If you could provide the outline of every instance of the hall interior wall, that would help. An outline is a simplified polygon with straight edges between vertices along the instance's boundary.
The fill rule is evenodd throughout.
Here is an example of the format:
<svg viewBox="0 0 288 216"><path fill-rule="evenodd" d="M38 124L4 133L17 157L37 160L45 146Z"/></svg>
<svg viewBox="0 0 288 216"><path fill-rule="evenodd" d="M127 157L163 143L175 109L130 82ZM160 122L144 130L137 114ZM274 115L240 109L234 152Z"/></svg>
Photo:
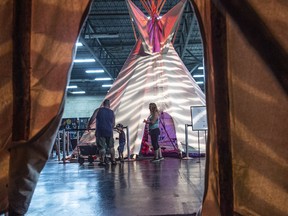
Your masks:
<svg viewBox="0 0 288 216"><path fill-rule="evenodd" d="M91 117L95 109L99 107L104 99L105 95L91 96L86 96L80 95L82 96L67 96L64 109L63 118L76 118Z"/></svg>

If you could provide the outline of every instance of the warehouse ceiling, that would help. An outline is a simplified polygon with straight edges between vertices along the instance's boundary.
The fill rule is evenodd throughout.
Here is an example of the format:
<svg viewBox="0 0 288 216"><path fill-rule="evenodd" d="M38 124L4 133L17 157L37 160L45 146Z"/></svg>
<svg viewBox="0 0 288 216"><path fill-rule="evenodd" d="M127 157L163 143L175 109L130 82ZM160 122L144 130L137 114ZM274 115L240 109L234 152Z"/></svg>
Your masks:
<svg viewBox="0 0 288 216"><path fill-rule="evenodd" d="M68 96L79 93L83 95L104 95L109 91L109 87L117 77L128 56L136 43L137 32L134 32L133 23L130 18L127 6L125 0L94 0L87 18L79 37L77 49L76 55L72 69L69 86L75 87L67 89ZM203 63L203 46L198 24L192 5L188 1L185 8L182 19L177 32L174 38L174 47L180 57L200 87L204 91L204 76ZM175 5L180 1L178 0L167 0L161 12L162 16ZM133 0L134 3L148 16L141 4L140 0ZM91 60L92 62L76 62L84 59L87 61ZM95 78L106 78L106 80L95 80Z"/></svg>

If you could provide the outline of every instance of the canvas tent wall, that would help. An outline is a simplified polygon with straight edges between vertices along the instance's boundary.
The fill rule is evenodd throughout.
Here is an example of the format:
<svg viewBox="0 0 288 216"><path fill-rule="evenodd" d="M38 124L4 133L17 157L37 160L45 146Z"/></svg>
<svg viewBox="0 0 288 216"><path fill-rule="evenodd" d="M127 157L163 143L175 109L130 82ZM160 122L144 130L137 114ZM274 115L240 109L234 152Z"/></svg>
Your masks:
<svg viewBox="0 0 288 216"><path fill-rule="evenodd" d="M287 172L288 157L287 138L288 125L283 123L288 117L288 110L284 108L288 105L287 95L288 91L288 75L287 54L288 48L287 33L284 29L288 28L288 1L265 1L249 0L243 1L233 0L229 1L221 0L208 1L194 0L193 4L198 14L204 39L207 76L207 91L208 125L209 131L206 184L205 194L202 209L202 215L233 215L233 212L242 215L286 215L288 211L287 202Z"/></svg>
<svg viewBox="0 0 288 216"><path fill-rule="evenodd" d="M209 136L208 140L205 194L201 214L206 216L217 215L253 215L287 215L288 210L287 199L287 138L287 130L288 80L287 76L288 28L288 2L280 0L268 0L264 1L254 0L193 0L193 4L198 16L204 38L207 80L207 99ZM0 52L1 80L0 115L1 119L0 154L0 213L7 209L9 200L11 209L22 215L27 210L40 172L51 150L60 119L72 50L87 7L88 1L65 1L13 1L5 0L0 2ZM22 61L34 67L22 67L18 74L25 75L27 78L13 77L14 66L13 57L22 57ZM18 29L20 38L12 38L13 29ZM18 114L16 107L13 111L13 104L26 109ZM22 82L30 87L17 91ZM29 40L37 38L38 43L30 46ZM19 47L25 47L26 55L21 55ZM39 82L27 77L37 75ZM51 44L54 49L45 49L47 43ZM12 186L15 179L23 183ZM19 44L18 50L13 50L13 44ZM27 172L32 178L27 183ZM49 110L49 114L43 115L43 110ZM18 13L13 13L13 8L18 8ZM12 22L19 17L22 22ZM50 77L57 73L57 80ZM24 119L31 119L30 124L27 123ZM25 131L29 136L21 136ZM16 207L13 203L16 199L18 202ZM17 97L23 98L22 104ZM13 85L18 86L13 91ZM23 28L27 24L29 28ZM65 24L60 22L65 20ZM42 61L44 56L46 61Z"/></svg>
<svg viewBox="0 0 288 216"><path fill-rule="evenodd" d="M88 0L74 1L41 0L37 1L15 1L5 0L0 2L0 66L1 70L0 89L0 162L0 214L10 207L11 215L24 215L28 208L40 173L48 158L54 142L57 130L61 120L65 98L65 91L69 76L69 70L74 54L73 49L83 23L88 11L90 2Z"/></svg>

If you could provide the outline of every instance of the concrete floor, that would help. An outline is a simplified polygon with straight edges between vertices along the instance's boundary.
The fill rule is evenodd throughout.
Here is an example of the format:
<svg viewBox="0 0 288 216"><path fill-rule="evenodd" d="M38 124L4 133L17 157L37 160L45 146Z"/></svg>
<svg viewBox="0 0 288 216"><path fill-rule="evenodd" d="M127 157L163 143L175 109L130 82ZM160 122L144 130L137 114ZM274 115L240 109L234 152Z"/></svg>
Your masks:
<svg viewBox="0 0 288 216"><path fill-rule="evenodd" d="M77 163L72 163L60 164L54 159L50 159L41 174L28 212L26 216L92 216L118 216L179 215L194 215L198 210L201 204L204 187L204 180L205 158L188 160L181 160L174 158L164 158L166 159L157 163L151 163L149 159L130 162L119 163L115 166L99 167L95 161L91 166L87 161L81 166Z"/></svg>

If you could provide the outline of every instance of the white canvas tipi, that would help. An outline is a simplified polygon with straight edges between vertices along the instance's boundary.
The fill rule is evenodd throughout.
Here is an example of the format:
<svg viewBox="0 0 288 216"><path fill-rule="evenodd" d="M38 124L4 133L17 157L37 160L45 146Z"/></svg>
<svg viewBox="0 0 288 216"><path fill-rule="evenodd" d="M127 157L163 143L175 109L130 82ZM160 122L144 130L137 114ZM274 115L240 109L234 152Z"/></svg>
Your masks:
<svg viewBox="0 0 288 216"><path fill-rule="evenodd" d="M176 134L177 144L180 149L183 147L180 143L185 143L185 124L191 124L191 119L190 106L205 106L205 96L177 54L171 42L174 34L179 23L186 1L181 1L165 14L161 17L160 12L163 1L149 1L149 5L141 1L150 16L146 17L136 6L131 0L128 0L127 3L132 20L140 34L137 42L105 99L110 99L111 103L111 109L115 111L116 123L121 123L125 126L129 126L129 139L131 154L139 154L145 127L143 120L149 116L149 103L152 102L156 103L160 111L168 113L173 118ZM198 148L198 139L197 132L191 132L190 128L188 145ZM205 149L205 145L201 146L203 152ZM202 145L204 137L200 137Z"/></svg>

